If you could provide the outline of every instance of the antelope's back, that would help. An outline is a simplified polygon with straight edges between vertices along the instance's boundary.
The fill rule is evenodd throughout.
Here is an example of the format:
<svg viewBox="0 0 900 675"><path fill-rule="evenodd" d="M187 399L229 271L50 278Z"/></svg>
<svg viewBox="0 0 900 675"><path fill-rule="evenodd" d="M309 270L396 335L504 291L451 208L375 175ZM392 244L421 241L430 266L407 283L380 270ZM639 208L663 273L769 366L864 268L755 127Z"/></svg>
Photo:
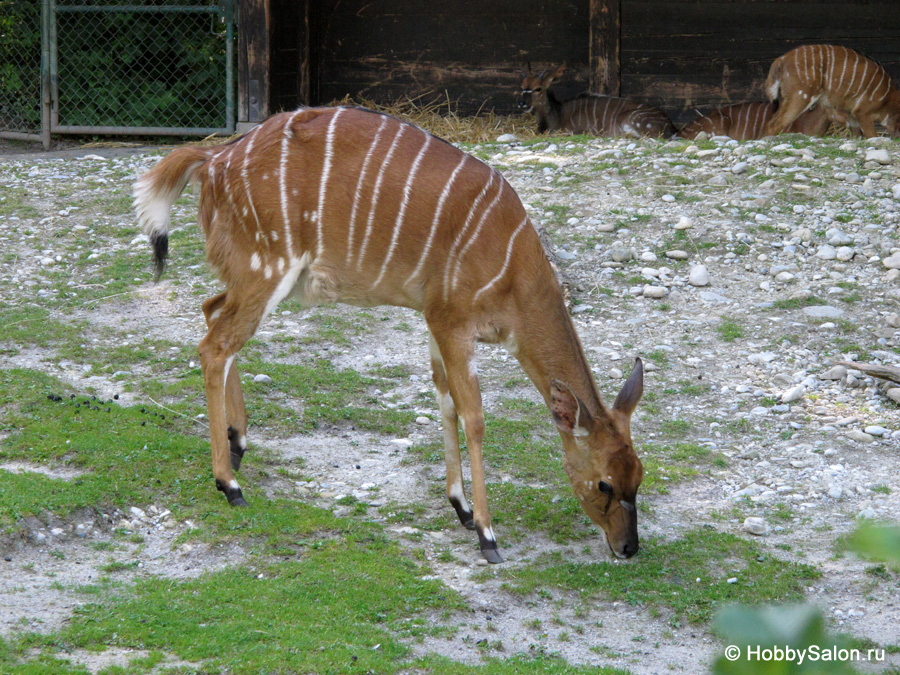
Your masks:
<svg viewBox="0 0 900 675"><path fill-rule="evenodd" d="M624 98L595 94L585 94L564 104L569 107L568 128L574 133L590 133L613 136L628 135L634 136L669 137L675 132L670 120L663 112L651 106Z"/></svg>
<svg viewBox="0 0 900 675"><path fill-rule="evenodd" d="M236 142L223 147L209 159L202 192L201 219L208 234L208 254L213 265L228 274L220 259L236 250L250 251L248 265L273 276L296 260L305 260L311 271L319 275L327 300L366 304L398 304L422 309L428 294L445 300L503 286L499 273L508 271L511 247L525 247L532 257L543 250L517 195L500 174L482 162L417 127L393 117L358 108L320 108L277 114Z"/></svg>

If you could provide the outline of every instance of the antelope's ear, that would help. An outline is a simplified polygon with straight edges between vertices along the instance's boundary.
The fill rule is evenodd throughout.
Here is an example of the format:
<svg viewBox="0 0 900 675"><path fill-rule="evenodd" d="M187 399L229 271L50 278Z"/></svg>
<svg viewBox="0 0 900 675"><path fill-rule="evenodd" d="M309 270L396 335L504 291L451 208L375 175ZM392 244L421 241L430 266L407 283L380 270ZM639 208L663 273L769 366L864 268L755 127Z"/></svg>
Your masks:
<svg viewBox="0 0 900 675"><path fill-rule="evenodd" d="M628 416L632 414L638 403L643 393L643 366L641 358L636 358L634 366L631 373L616 398L613 405L613 409L617 410Z"/></svg>
<svg viewBox="0 0 900 675"><path fill-rule="evenodd" d="M564 62L563 64L559 66L552 76L553 80L560 78L564 73L567 67L567 66Z"/></svg>
<svg viewBox="0 0 900 675"><path fill-rule="evenodd" d="M551 385L551 412L553 420L560 430L578 437L588 436L593 425L593 419L582 403L566 384L558 380L552 380Z"/></svg>

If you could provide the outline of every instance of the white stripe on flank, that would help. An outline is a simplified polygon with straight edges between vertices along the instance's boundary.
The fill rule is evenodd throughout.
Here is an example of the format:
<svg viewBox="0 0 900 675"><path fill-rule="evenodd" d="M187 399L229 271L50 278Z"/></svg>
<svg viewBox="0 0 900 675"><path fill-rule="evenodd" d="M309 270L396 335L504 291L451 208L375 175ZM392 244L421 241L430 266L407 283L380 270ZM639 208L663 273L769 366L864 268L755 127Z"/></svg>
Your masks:
<svg viewBox="0 0 900 675"><path fill-rule="evenodd" d="M247 136L248 142L245 151L241 171L241 175L246 194L248 204L252 212L259 232L262 228L252 199L248 174L248 160L253 147L254 140L254 136L261 126L256 126Z"/></svg>
<svg viewBox="0 0 900 675"><path fill-rule="evenodd" d="M291 259L287 271L281 279L268 301L265 309L261 317L261 319L268 315L274 308L279 303L290 293L297 281L302 271L306 269L310 263L310 257L308 253L303 253L300 258Z"/></svg>
<svg viewBox="0 0 900 675"><path fill-rule="evenodd" d="M452 283L452 288L455 289L457 285L460 272L462 265L462 258L475 242L479 235L485 222L487 221L489 215L498 204L502 196L505 184L505 180L501 178L499 188L496 195L492 201L484 211L473 233L465 245L461 248L456 257Z"/></svg>
<svg viewBox="0 0 900 675"><path fill-rule="evenodd" d="M357 183L353 204L349 221L346 264L349 267L353 249L353 242L355 230L355 223L361 195L363 190L363 185L368 172L368 168L383 131L388 121L388 117L384 116L372 143L369 148L361 169Z"/></svg>
<svg viewBox="0 0 900 675"><path fill-rule="evenodd" d="M449 298L449 290L450 270L454 263L454 258L460 244L468 229L480 203L493 184L497 174L491 169L490 179L473 202L466 220L463 226L456 237L447 256L447 261L445 266L443 291L444 301L447 302Z"/></svg>
<svg viewBox="0 0 900 675"><path fill-rule="evenodd" d="M324 209L327 185L331 168L334 151L333 148L336 123L344 108L337 107L331 119L327 130L322 173L320 180L317 220L317 249L316 258L320 258L324 247L323 238Z"/></svg>
<svg viewBox="0 0 900 675"><path fill-rule="evenodd" d="M287 167L288 163L289 143L292 136L291 126L295 118L302 110L297 110L288 118L284 126L281 144L281 153L279 175L280 196L282 215L284 227L287 252L289 257L294 257L292 246L292 237L290 227L290 220L288 206L287 181Z"/></svg>
<svg viewBox="0 0 900 675"><path fill-rule="evenodd" d="M357 269L360 270L361 268L373 227L381 187L385 173L396 150L398 143L406 128L406 124L400 123L397 132L379 171L371 200L370 209L367 221L367 227L357 260Z"/></svg>
<svg viewBox="0 0 900 675"><path fill-rule="evenodd" d="M522 230L528 224L528 217L526 216L521 223L513 233L508 244L505 259L501 269L496 276L477 292L473 297L473 303L478 301L479 297L485 292L495 285L505 274L509 265L511 259L513 247L516 239Z"/></svg>
<svg viewBox="0 0 900 675"><path fill-rule="evenodd" d="M407 208L409 203L411 188L419 169L422 160L430 144L432 136L423 131L425 140L414 160L404 188L402 202L395 224L390 244L379 274L371 288L375 288L382 281L394 254L404 222Z"/></svg>
<svg viewBox="0 0 900 675"><path fill-rule="evenodd" d="M469 157L467 154L463 153L460 161L452 173L439 198L429 235L424 247L417 265L413 272L404 284L404 286L408 285L411 281L417 277L423 267L432 247L433 242L443 210L446 200L456 180L458 175Z"/></svg>

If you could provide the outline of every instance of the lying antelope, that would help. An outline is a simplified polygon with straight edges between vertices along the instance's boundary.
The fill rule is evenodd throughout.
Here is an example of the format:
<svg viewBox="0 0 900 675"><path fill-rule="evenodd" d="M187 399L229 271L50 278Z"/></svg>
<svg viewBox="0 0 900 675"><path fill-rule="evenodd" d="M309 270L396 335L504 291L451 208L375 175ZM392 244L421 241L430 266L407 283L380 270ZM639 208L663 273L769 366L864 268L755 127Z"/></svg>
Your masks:
<svg viewBox="0 0 900 675"><path fill-rule="evenodd" d="M168 251L169 210L189 180L199 183L199 224L206 236L206 255L227 289L202 304L209 331L198 347L206 388L215 484L233 506L247 505L234 474L246 449L247 420L235 357L266 315L289 295L306 305L337 301L364 306L383 304L411 307L423 312L430 334L431 363L443 425L448 497L463 525L477 531L483 556L490 562L501 562L488 508L482 454L485 425L475 360L475 340L502 343L515 355L544 398L563 440L565 468L583 510L604 530L614 554L625 559L638 551L636 496L644 471L631 442L630 418L643 392L643 373L640 358L610 409L604 406L547 257L519 198L499 172L411 124L367 110L340 107L299 110L274 116L238 140L217 147L176 149L135 183L135 205L142 230L150 237L159 277ZM461 417L470 458L474 512L464 496L458 430Z"/></svg>
<svg viewBox="0 0 900 675"><path fill-rule="evenodd" d="M791 50L774 61L770 69L766 84L767 96L778 105L778 111L768 124L766 135L776 135L787 129L800 114L816 105L825 108L835 122L857 125L867 138L876 136L875 123L881 123L892 137L900 137L900 93L885 69L873 61L846 47L830 45L805 45Z"/></svg>
<svg viewBox="0 0 900 675"><path fill-rule="evenodd" d="M564 64L551 74L544 71L536 76L532 75L529 64L528 70L522 72L523 78L518 107L536 115L539 132L558 131L576 134L592 134L604 136L671 137L676 131L666 114L651 106L622 98L593 94L585 94L566 101L559 101L550 89L550 85L560 77L567 68Z"/></svg>
<svg viewBox="0 0 900 675"><path fill-rule="evenodd" d="M704 132L711 136L726 136L739 141L759 139L765 137L766 127L774 113L774 106L768 102L754 102L730 105L713 111L689 124L678 133L684 139L694 139L699 133ZM831 120L827 112L819 106L802 113L785 131L789 133L801 133L812 136L823 136L830 126Z"/></svg>

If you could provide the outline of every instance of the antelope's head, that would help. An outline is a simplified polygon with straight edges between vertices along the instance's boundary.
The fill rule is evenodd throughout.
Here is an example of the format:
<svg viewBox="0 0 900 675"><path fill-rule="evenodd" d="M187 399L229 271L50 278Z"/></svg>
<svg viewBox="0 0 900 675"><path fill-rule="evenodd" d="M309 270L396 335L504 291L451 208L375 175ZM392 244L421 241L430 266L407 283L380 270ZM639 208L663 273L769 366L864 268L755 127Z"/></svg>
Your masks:
<svg viewBox="0 0 900 675"><path fill-rule="evenodd" d="M530 63L522 72L522 79L520 96L516 106L526 112L531 112L536 108L540 109L546 104L548 87L555 81L560 78L566 69L566 64L562 65L549 75L547 70L542 71L539 75L532 75Z"/></svg>
<svg viewBox="0 0 900 675"><path fill-rule="evenodd" d="M632 372L619 393L611 409L605 409L598 415L593 415L565 383L555 380L551 385L551 410L554 421L561 432L566 453L564 465L580 504L591 520L605 532L609 546L618 558L630 558L639 550L638 538L636 496L643 477L643 467L633 448L630 431L630 418L643 392L643 370L641 360L637 358Z"/></svg>

